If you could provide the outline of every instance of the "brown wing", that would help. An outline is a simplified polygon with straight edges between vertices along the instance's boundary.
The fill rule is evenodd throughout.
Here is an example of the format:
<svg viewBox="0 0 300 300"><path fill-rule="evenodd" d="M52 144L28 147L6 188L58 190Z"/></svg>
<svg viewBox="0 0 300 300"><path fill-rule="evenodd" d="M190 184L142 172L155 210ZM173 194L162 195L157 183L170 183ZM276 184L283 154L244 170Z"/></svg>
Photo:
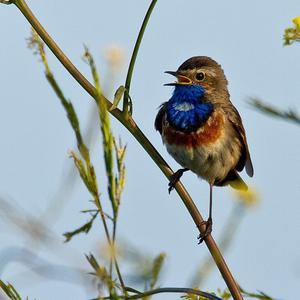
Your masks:
<svg viewBox="0 0 300 300"><path fill-rule="evenodd" d="M239 160L236 167L236 170L241 171L242 171L244 167L245 167L247 174L251 177L253 176L254 172L252 163L248 146L244 127L243 126L241 118L236 108L232 105L228 106L226 106L224 110L227 115L229 120L238 134L243 147L240 159Z"/></svg>
<svg viewBox="0 0 300 300"><path fill-rule="evenodd" d="M168 102L163 102L165 103L161 104L160 108L157 115L155 119L155 124L154 122L155 128L155 129L159 131L161 135L162 133L162 124L163 118L166 112L166 103Z"/></svg>

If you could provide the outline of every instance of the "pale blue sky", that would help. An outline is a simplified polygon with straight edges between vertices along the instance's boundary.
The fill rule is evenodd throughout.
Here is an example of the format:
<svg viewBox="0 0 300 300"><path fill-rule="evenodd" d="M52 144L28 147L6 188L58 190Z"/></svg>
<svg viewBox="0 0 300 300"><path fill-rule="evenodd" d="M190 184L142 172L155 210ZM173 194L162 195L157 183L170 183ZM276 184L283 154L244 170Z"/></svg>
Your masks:
<svg viewBox="0 0 300 300"><path fill-rule="evenodd" d="M291 19L300 14L300 3L296 0L276 1L236 1L167 0L158 2L146 31L137 62L130 92L134 102L134 117L140 127L174 169L179 167L167 153L153 125L158 106L170 97L171 88L162 86L171 79L163 71L176 69L186 59L195 55L211 56L221 64L229 81L231 99L241 113L246 130L255 171L253 180L242 174L245 181L257 188L261 196L261 203L247 214L240 227L226 258L235 277L244 288L251 291L261 290L279 299L294 299L299 292L300 268L300 201L299 165L300 127L266 117L250 109L246 103L249 96L258 96L266 101L282 108L299 108L300 45L282 47L283 29L291 25ZM38 218L53 196L64 172L72 163L67 154L74 146L74 137L61 106L44 78L42 66L26 47L25 38L29 37L30 27L15 7L0 5L0 79L1 87L0 134L1 138L0 173L0 197L12 202ZM185 286L196 267L207 255L207 247L197 245L197 231L176 192L168 196L166 179L137 143L119 123L112 121L114 132L128 144L127 163L127 182L120 214L119 236L153 255L163 250L168 253L165 273L161 282L161 286ZM124 83L128 61L142 20L150 1L135 0L121 1L107 1L33 0L28 3L44 26L70 58L87 77L91 78L88 68L81 60L84 44L89 46L104 77L106 68L103 52L109 45L117 45L125 50L126 64L113 88ZM26 268L17 262L8 265L0 277L15 283L24 296L28 295L32 299L87 299L87 293L79 286L57 281L43 280L26 272ZM89 236L80 236L69 244L61 244L57 252L41 247L39 256L56 264L64 263L89 269L83 253L97 252L96 242L103 236L98 223ZM51 228L63 242L62 233L82 224L87 218L78 211L91 207L87 190L79 183L69 200L61 218ZM49 59L54 73L63 86L66 96L72 100L82 120L87 121L89 110L93 102L49 52ZM230 188L217 188L214 195L214 235L217 240L234 204ZM209 186L192 174L185 174L183 180L202 213L207 215ZM9 226L6 218L0 213L0 252L7 247L22 245L20 234ZM224 283L216 269L204 286L206 290L214 290L218 287L224 288ZM104 176L98 143L93 155L100 175ZM63 254L72 253L68 261L62 261ZM158 296L154 299L171 299L166 296ZM100 186L105 191L104 181Z"/></svg>

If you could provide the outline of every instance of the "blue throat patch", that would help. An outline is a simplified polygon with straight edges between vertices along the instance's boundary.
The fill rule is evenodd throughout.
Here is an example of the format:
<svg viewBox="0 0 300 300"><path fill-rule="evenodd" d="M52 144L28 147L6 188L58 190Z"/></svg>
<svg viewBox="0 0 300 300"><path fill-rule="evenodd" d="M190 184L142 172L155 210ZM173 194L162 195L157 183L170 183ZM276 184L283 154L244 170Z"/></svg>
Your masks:
<svg viewBox="0 0 300 300"><path fill-rule="evenodd" d="M202 86L196 85L177 85L174 90L173 94L167 105L167 119L171 126L180 131L189 132L196 131L209 117L213 111L213 104L208 102L202 102L201 98L203 97L205 90Z"/></svg>

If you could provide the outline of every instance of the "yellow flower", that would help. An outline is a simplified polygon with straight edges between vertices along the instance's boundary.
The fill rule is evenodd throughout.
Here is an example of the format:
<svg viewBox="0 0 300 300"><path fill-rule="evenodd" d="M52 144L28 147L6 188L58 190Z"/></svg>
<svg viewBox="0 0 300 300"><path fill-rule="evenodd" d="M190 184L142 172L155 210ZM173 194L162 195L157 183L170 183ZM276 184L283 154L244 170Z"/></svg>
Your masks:
<svg viewBox="0 0 300 300"><path fill-rule="evenodd" d="M295 24L298 31L300 31L300 16L297 17L292 20L294 24Z"/></svg>

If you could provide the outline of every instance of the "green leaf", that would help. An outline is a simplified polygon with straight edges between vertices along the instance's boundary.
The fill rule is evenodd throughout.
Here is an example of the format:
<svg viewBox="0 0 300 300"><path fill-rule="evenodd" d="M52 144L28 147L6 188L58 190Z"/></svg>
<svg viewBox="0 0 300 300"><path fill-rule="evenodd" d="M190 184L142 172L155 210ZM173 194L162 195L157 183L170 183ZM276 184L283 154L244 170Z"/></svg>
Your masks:
<svg viewBox="0 0 300 300"><path fill-rule="evenodd" d="M281 110L278 108L272 105L265 103L259 99L255 98L250 98L249 104L254 108L263 113L271 116L274 117L280 118L287 121L291 121L297 124L298 125L300 125L300 116L296 111L291 109L285 110Z"/></svg>
<svg viewBox="0 0 300 300"><path fill-rule="evenodd" d="M70 157L73 158L75 165L79 172L80 176L82 179L85 185L91 194L97 197L98 195L98 187L96 177L93 166L91 164L87 165L85 163L82 159L80 159L74 151L70 151Z"/></svg>
<svg viewBox="0 0 300 300"><path fill-rule="evenodd" d="M114 148L116 157L117 165L117 169L118 173L115 177L115 183L116 189L115 193L115 198L118 204L120 204L120 202L121 196L125 186L125 174L126 168L125 170L124 160L126 152L126 145L122 147L122 143L121 138L118 143L115 139L113 140L114 144Z"/></svg>
<svg viewBox="0 0 300 300"><path fill-rule="evenodd" d="M111 292L116 287L116 283L111 277L109 273L105 267L100 265L97 261L93 254L88 254L90 255L85 255L92 268L96 271L89 274L93 275L100 279L101 284L103 284L108 287L108 288Z"/></svg>
<svg viewBox="0 0 300 300"><path fill-rule="evenodd" d="M80 129L79 119L78 118L75 110L73 105L71 101L66 99L63 92L55 78L49 66L47 56L44 47L44 43L33 29L31 36L28 40L28 47L34 49L36 53L40 55L43 64L45 68L45 74L46 78L56 95L59 99L67 114L68 119L75 134L77 142L77 146L80 153L86 162L89 163L90 161L89 149L87 147L84 143Z"/></svg>
<svg viewBox="0 0 300 300"><path fill-rule="evenodd" d="M222 293L221 289L219 289L217 290L222 299L223 300L227 300L231 298L231 294L228 289L225 289Z"/></svg>
<svg viewBox="0 0 300 300"><path fill-rule="evenodd" d="M90 220L80 227L72 231L64 233L63 235L64 235L66 239L65 242L67 242L71 240L74 236L80 234L80 233L84 233L87 234L90 230L92 227L93 223L95 219L98 214L98 212L94 213L96 214L93 214Z"/></svg>
<svg viewBox="0 0 300 300"><path fill-rule="evenodd" d="M124 86L120 86L115 93L114 97L113 104L109 110L110 111L114 110L118 105L126 89Z"/></svg>
<svg viewBox="0 0 300 300"><path fill-rule="evenodd" d="M256 293L248 292L241 288L240 289L241 291L244 296L251 298L263 300L275 300L275 298L273 298L265 293L260 291L259 291Z"/></svg>
<svg viewBox="0 0 300 300"><path fill-rule="evenodd" d="M99 77L95 63L93 58L87 47L85 50L85 58L91 69L92 74L94 81L95 87L97 92L96 94L96 98L98 106L98 110L100 121L100 127L102 135L103 140L104 158L107 178L108 180L108 190L109 198L111 202L114 214L116 216L118 208L118 203L115 198L116 192L114 173L113 154L113 135L111 131L110 124L110 120L106 102L102 94Z"/></svg>
<svg viewBox="0 0 300 300"><path fill-rule="evenodd" d="M150 288L153 289L156 284L160 273L166 256L166 253L162 252L154 259L152 269L152 276L150 284Z"/></svg>

